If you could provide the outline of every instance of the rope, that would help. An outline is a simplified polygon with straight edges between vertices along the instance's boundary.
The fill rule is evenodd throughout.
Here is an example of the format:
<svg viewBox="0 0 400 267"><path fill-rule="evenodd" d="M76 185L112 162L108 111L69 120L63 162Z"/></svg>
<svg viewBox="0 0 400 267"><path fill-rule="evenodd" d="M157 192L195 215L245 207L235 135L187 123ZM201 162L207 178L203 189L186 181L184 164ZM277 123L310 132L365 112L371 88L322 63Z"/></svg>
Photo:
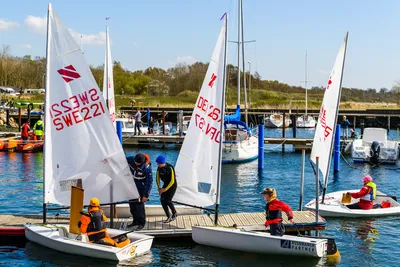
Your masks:
<svg viewBox="0 0 400 267"><path fill-rule="evenodd" d="M341 151L340 154L343 159L348 166L354 169L359 169L353 165L350 164L346 159L342 153Z"/></svg>

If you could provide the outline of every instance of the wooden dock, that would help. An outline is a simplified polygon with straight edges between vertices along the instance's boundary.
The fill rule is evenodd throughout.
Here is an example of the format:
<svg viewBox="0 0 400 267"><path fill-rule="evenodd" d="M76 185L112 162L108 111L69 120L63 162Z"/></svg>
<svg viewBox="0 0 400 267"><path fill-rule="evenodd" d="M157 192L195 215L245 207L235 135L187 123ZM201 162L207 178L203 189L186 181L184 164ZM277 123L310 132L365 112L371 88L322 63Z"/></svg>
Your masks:
<svg viewBox="0 0 400 267"><path fill-rule="evenodd" d="M142 135L136 136L123 137L123 147L129 147L143 145L160 145L164 146L169 144L182 145L184 138L184 136L180 136L174 135L170 136L156 135ZM281 145L293 145L296 152L303 149L311 150L313 141L313 138L292 138L270 137L265 137L264 140L264 144ZM341 146L344 147L353 140L349 139L347 140L342 140Z"/></svg>
<svg viewBox="0 0 400 267"><path fill-rule="evenodd" d="M164 216L147 217L147 222L144 229L139 232L150 235L157 238L184 237L190 237L192 226L214 226L214 215L201 214L199 215L186 215L178 216L176 220L170 223L161 223L167 218ZM297 230L307 232L318 229L319 230L325 229L326 225L325 219L320 216L317 224L315 214L311 211L293 211L297 229L287 220L286 214L283 214L284 223L287 232L297 232ZM265 221L265 214L262 212L256 212L252 213L241 213L219 214L219 225L225 227L231 227L235 224L238 226L263 225ZM42 224L42 215L0 215L0 227L23 227L24 224ZM124 230L130 230L126 226L132 222L132 218L115 218L113 224L113 228ZM69 224L69 218L65 216L60 216L56 217L52 216L47 219L49 224ZM109 219L105 225L109 226Z"/></svg>

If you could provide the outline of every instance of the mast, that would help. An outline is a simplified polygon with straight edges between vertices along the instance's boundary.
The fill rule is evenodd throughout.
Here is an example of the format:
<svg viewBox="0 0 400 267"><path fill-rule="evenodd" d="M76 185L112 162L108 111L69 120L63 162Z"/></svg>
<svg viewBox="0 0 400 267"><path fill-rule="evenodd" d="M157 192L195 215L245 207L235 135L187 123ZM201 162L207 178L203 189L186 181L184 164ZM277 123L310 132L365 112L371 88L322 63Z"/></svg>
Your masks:
<svg viewBox="0 0 400 267"><path fill-rule="evenodd" d="M240 72L240 36L241 21L240 19L241 15L240 8L240 0L238 0L238 44L237 42L238 48L237 63L238 67L237 80L237 104L240 108Z"/></svg>
<svg viewBox="0 0 400 267"><path fill-rule="evenodd" d="M222 119L221 119L220 128L220 135L218 163L218 175L216 195L215 217L215 225L219 224L218 223L218 218L220 195L221 176L222 154L222 136L224 124L224 120ZM222 98L221 111L221 118L224 118L225 110L225 95L227 79L226 80L227 66L227 54L228 32L228 15L226 12L225 19L225 29L224 60L224 65L223 86Z"/></svg>
<svg viewBox="0 0 400 267"><path fill-rule="evenodd" d="M307 68L307 51L306 49L305 60L305 117L307 117L308 103L308 88L307 84L308 86Z"/></svg>
<svg viewBox="0 0 400 267"><path fill-rule="evenodd" d="M324 199L325 197L328 180L328 177L330 169L330 165L332 156L333 148L333 138L336 134L336 124L333 128L333 130L332 139L330 143L330 149L328 165L327 170L324 177L325 178L323 191L322 198L322 204L324 203ZM347 49L347 43L349 32L346 33L345 41L344 56L343 55L342 71L340 81L338 99L337 98L337 103L340 103L341 95L342 81L344 69L346 55ZM335 121L337 121L339 106L339 104L338 105L335 112Z"/></svg>
<svg viewBox="0 0 400 267"><path fill-rule="evenodd" d="M244 95L244 99L245 117L245 122L247 126L248 124L248 118L247 101L246 82L245 62L245 50L244 46L245 42L244 37L244 27L243 8L243 2L242 0L238 0L240 1L241 20L241 29L242 47L242 54L243 72L243 79Z"/></svg>
<svg viewBox="0 0 400 267"><path fill-rule="evenodd" d="M109 104L109 93L108 86L109 82L108 71L108 57L109 53L108 48L109 43L108 26L106 26L106 57L105 62L104 75L105 83L103 83L104 86L103 90L106 90L106 105L108 109L110 109Z"/></svg>
<svg viewBox="0 0 400 267"><path fill-rule="evenodd" d="M44 114L44 124L47 125L45 129L48 129L49 129L50 125L50 120L48 124L48 117L46 116L48 107L49 100L50 70L50 39L51 41L50 35L51 31L50 29L51 25L50 20L50 12L52 8L52 7L51 3L48 4L47 25L47 29L46 52L46 83L45 87ZM46 152L49 147L47 146L46 137L46 130L45 131L44 141L43 160L43 224L47 223L46 222L46 214L47 216L46 209L47 209L45 201L46 183Z"/></svg>

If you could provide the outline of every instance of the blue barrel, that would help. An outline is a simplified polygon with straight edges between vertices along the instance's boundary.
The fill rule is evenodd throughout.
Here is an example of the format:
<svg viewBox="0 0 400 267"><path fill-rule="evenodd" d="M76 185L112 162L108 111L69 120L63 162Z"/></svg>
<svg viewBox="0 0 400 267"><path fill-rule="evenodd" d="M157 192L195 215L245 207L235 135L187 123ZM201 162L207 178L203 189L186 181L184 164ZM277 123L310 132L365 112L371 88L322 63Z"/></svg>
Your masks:
<svg viewBox="0 0 400 267"><path fill-rule="evenodd" d="M122 145L122 121L116 121L116 127L117 135L120 141L121 145Z"/></svg>
<svg viewBox="0 0 400 267"><path fill-rule="evenodd" d="M340 133L341 129L340 124L337 124L336 129L334 144L334 172L339 172L340 170Z"/></svg>
<svg viewBox="0 0 400 267"><path fill-rule="evenodd" d="M264 126L263 124L259 124L258 127L258 140L259 144L258 155L258 169L263 169L264 167Z"/></svg>

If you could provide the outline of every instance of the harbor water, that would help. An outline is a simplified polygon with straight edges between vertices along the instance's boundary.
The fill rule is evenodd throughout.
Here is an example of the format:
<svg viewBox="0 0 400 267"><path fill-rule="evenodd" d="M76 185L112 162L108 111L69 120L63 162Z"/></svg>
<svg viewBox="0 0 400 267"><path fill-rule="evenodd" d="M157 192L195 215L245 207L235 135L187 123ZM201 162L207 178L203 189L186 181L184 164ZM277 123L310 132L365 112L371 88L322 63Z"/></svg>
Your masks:
<svg viewBox="0 0 400 267"><path fill-rule="evenodd" d="M322 261L304 258L295 258L245 253L200 246L188 241L155 241L150 254L120 264L63 254L32 243L0 245L0 266L6 266L207 266L330 266ZM286 144L286 153L281 154L281 145L266 146L264 168L260 173L257 169L257 161L241 164L223 165L222 172L221 201L221 212L248 212L263 211L265 203L260 193L265 186L277 188L278 198L286 202L296 211L299 207L300 174L301 166L301 154L293 152L290 146ZM335 238L342 258L338 266L397 266L400 255L397 242L400 231L398 218L388 217L372 219L335 219L327 218L327 228L321 235ZM43 193L43 154L0 153L0 214L41 214ZM379 166L373 167L367 164L353 164L351 158L347 158L348 164L342 158L339 173L334 175L332 169L326 192L361 188L362 184L361 180L364 175L371 175L380 191L390 195L400 196L399 171L397 166ZM152 161L153 173L156 169L155 158L160 154L164 154L170 164L175 164L179 151L179 147L169 146L165 148L160 147L125 149L126 155L134 155L139 152L148 154ZM304 193L304 204L315 198L315 177L307 158L306 161ZM150 204L160 204L155 182L150 199ZM313 137L313 130L298 129L297 137ZM274 137L281 136L282 130L266 130L266 136ZM396 131L390 131L391 140L396 137ZM291 137L291 129L287 129L286 137Z"/></svg>

